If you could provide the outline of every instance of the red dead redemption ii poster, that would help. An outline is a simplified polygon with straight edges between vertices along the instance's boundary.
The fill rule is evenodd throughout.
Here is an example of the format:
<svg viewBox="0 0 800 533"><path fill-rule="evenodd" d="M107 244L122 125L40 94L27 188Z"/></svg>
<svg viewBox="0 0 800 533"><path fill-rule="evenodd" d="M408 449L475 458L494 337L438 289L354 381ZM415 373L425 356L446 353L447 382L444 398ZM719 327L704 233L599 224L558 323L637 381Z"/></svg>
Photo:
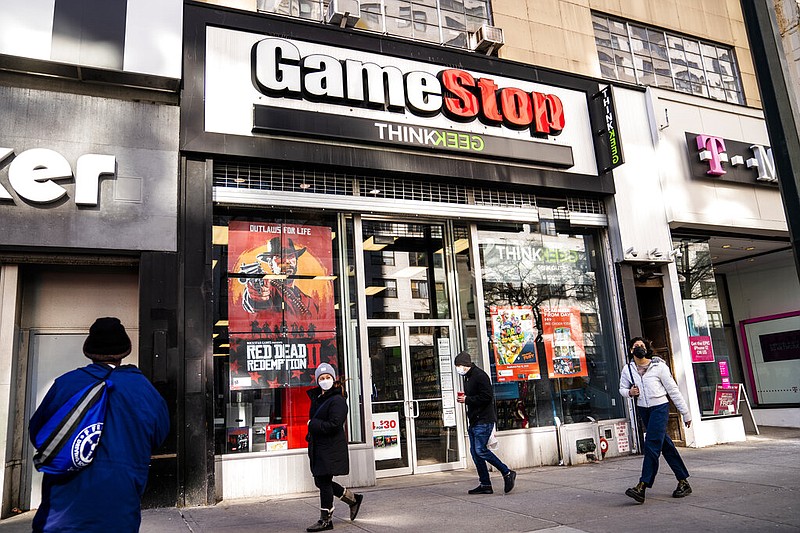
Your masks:
<svg viewBox="0 0 800 533"><path fill-rule="evenodd" d="M314 370L322 361L336 365L335 321L332 255L332 233L330 227L233 221L229 225L228 252L228 311L230 342L230 368L231 390L307 386L314 384Z"/></svg>

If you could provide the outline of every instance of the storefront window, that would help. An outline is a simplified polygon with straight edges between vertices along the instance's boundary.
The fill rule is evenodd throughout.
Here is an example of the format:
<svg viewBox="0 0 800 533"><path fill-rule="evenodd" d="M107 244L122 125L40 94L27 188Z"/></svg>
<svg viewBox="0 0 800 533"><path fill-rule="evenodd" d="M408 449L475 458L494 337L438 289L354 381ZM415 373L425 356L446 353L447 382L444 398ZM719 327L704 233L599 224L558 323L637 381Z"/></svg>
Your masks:
<svg viewBox="0 0 800 533"><path fill-rule="evenodd" d="M564 423L622 417L622 406L618 396L618 364L611 339L604 333L602 317L607 316L599 255L595 234L559 233L554 224L549 224L547 233L540 233L538 225L478 226L478 240L485 316L499 429L503 430L554 425L556 416Z"/></svg>
<svg viewBox="0 0 800 533"><path fill-rule="evenodd" d="M363 243L366 284L367 316L371 319L433 319L450 318L443 262L443 225L434 225L364 220L363 225Z"/></svg>
<svg viewBox="0 0 800 533"><path fill-rule="evenodd" d="M689 336L689 343L698 399L702 414L706 416L736 414L739 405L728 408L731 385L740 386L741 380L738 359L733 357L729 347L734 345L727 340L734 334L732 327L725 327L731 321L724 318L729 314L717 282L707 240L683 239L673 241L673 247L681 252L676 258L676 262L685 318Z"/></svg>
<svg viewBox="0 0 800 533"><path fill-rule="evenodd" d="M335 215L324 217L294 213L290 216L262 216L218 208L214 218L213 255L214 303L215 421L216 453L271 452L307 447L305 439L310 400L306 392L314 385L314 369L323 362L331 363L345 379L350 407L349 436L351 441L363 442L361 383L355 350L347 350L355 336L353 315L342 311L356 303L343 259L352 260L352 223Z"/></svg>

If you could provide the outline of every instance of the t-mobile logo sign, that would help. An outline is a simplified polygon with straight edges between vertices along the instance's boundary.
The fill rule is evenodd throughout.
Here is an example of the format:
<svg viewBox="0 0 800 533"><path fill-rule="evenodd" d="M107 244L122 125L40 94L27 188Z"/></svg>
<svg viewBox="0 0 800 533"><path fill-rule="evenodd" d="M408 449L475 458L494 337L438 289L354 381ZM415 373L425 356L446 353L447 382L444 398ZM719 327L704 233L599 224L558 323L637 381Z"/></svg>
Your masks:
<svg viewBox="0 0 800 533"><path fill-rule="evenodd" d="M756 180L763 182L777 183L777 176L771 148L759 145L749 145L750 154L738 154L729 156L725 140L719 137L700 134L695 139L700 161L708 164L707 176L721 176L727 173L722 163L727 163L734 168L744 164L747 169L756 169L758 174ZM727 141L727 145L737 145L736 151L741 152L747 145L733 141Z"/></svg>

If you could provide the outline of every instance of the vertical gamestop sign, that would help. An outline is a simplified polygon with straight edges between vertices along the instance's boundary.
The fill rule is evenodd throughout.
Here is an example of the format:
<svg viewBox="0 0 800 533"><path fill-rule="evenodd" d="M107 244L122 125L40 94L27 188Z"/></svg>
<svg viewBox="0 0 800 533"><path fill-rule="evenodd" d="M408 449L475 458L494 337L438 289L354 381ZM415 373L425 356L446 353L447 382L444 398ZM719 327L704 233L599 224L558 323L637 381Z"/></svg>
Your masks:
<svg viewBox="0 0 800 533"><path fill-rule="evenodd" d="M545 91L498 83L493 77L477 75L457 68L447 68L432 72L431 65L406 60L398 61L398 66L366 60L354 51L334 49L327 53L303 53L294 42L275 37L258 40L252 47L252 84L259 93L269 98L270 105L254 103L253 132L290 132L300 135L343 138L383 144L405 145L411 147L540 162L563 168L573 167L572 147L552 142L567 126L565 107L560 97ZM320 115L314 104L321 104L353 111ZM368 110L381 112L378 120L369 115Z"/></svg>

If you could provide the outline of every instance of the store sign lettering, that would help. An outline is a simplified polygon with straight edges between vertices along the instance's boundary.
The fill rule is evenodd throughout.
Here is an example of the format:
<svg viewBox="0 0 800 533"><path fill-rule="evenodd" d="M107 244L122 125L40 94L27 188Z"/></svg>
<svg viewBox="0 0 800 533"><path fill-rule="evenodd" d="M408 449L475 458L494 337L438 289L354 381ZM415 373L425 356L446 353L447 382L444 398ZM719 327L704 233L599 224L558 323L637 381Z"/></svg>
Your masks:
<svg viewBox="0 0 800 533"><path fill-rule="evenodd" d="M771 148L759 145L749 145L748 154L742 150L742 144L734 141L728 141L719 137L701 134L695 137L699 160L709 166L706 172L707 176L719 177L728 173L731 167L739 167L749 169L754 169L757 173L755 179L760 182L771 183L778 183L773 154ZM734 142L737 148L731 149ZM724 168L726 163L729 169Z"/></svg>
<svg viewBox="0 0 800 533"><path fill-rule="evenodd" d="M417 116L428 117L443 114L451 120L463 123L479 120L489 126L503 126L516 130L527 130L535 137L560 134L565 126L565 116L562 102L558 96L511 87L500 88L491 78L476 78L466 71L455 69L444 69L436 75L420 71L404 72L395 66L381 66L352 59L341 60L327 55L313 54L302 57L299 49L292 43L283 39L267 38L256 43L253 48L253 80L257 89L265 95L320 101L349 106L361 106L385 109L390 112L403 113L407 110ZM431 140L435 140L436 132L431 134Z"/></svg>
<svg viewBox="0 0 800 533"><path fill-rule="evenodd" d="M37 148L24 151L12 159L14 148L0 148L0 169L8 166L8 181L12 189L22 198L32 203L43 204L54 202L66 195L67 190L55 182L74 178L72 168L64 156L50 149ZM74 177L75 183L75 204L83 206L94 206L98 205L99 183L100 177L106 175L116 175L116 160L113 155L85 154L78 158ZM0 183L0 200L13 200L12 194Z"/></svg>
<svg viewBox="0 0 800 533"><path fill-rule="evenodd" d="M376 122L375 126L378 130L378 135L380 140L399 142L407 144L420 144L434 148L439 147L475 152L481 152L485 147L484 139L479 135L449 131L435 130L422 127L415 127L384 123Z"/></svg>

